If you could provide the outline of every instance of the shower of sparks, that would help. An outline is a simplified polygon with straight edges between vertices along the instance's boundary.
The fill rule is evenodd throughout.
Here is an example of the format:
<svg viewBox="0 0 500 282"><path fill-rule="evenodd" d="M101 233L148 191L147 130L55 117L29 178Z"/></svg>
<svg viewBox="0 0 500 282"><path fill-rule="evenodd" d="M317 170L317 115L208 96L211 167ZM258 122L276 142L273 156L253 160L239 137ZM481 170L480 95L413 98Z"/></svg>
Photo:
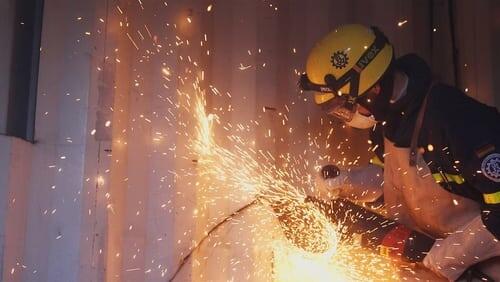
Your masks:
<svg viewBox="0 0 500 282"><path fill-rule="evenodd" d="M130 108L134 107L136 101L154 95L169 109L131 114L130 128L113 119L113 126L124 135L113 133L113 143L119 150L128 144L128 138L134 143L135 130L141 131L140 125L153 123L160 128L152 137L153 153L159 153L160 145L167 145L161 156L171 156L175 165L165 172L160 181L171 189L180 200L170 198L161 204L161 209L173 213L181 226L175 226L176 232L174 236L177 248L167 256L183 257L199 243L199 237L208 236L211 229L221 223L249 231L252 235L240 238L217 233L204 245L212 251L221 246L228 248L252 245L240 253L238 248L227 253L238 253L238 257L216 261L222 269L235 267L246 258L255 264L253 269L244 269L248 278L265 272L255 265L272 265L272 276L252 281L401 281L399 275L401 267L398 263L362 248L352 234L345 234L341 222L332 223L328 217L312 203L306 201L303 189L313 184L310 173L319 168L317 162L312 162L304 155L312 153L317 158L344 166L356 165L359 157L349 162L346 152L350 147L351 141L345 138L335 145L329 143L333 128L322 137L310 132L302 136L294 136L305 132L288 124L293 105L303 106L308 97L301 96L284 107L283 113L277 105L263 108L263 113L281 117L281 121L276 121L285 131L280 133L266 127L262 142L286 143L282 138L287 134L298 141L292 144L301 146L303 153L293 156L289 153L276 154L259 148L254 140L249 137L262 120L251 120L246 124L232 124L223 122L225 113L236 112L232 104L217 108L208 106L205 97L210 97L210 102L226 99L242 98L211 85L206 89L200 85L205 81L203 61L196 53L210 56L214 50L209 48L210 34L194 35L196 26L201 22L190 16L180 18L179 22L164 22L167 36L159 36L151 25L137 24L124 14L131 7L115 8L121 20L116 24L130 32L123 32L124 41L131 46L119 45L108 59L110 66L124 68L134 66L133 91L130 91ZM230 207L237 209L257 200L257 223L247 223L243 217L220 222ZM146 64L158 63L158 76L166 92L152 91L148 84L155 83L154 76L144 75L138 71ZM199 252L192 257L192 273L200 266L200 281L205 281L203 264L217 259L216 255ZM239 73L252 73L266 66L265 62L250 61L235 62L230 69ZM110 192L105 194L106 208L113 215L123 213ZM272 251L272 261L260 261L250 252L255 249ZM112 180L99 174L94 179L100 188ZM158 265L162 277L172 277L173 269ZM336 149L340 152L332 156L320 156L321 149ZM255 51L245 49L250 57L265 53L265 46ZM299 126L312 127L311 117L307 116ZM184 167L185 158L196 167L195 172ZM143 271L150 274L151 270L133 267L125 272ZM276 4L264 1L273 11L278 11ZM297 77L302 72L297 68L288 70ZM206 7L206 12L213 12L217 7L211 4ZM121 251L110 254L117 258L126 256ZM44 214L55 214L57 209L45 209ZM135 261L137 253L145 251L138 248L131 256ZM113 158L117 164L121 159L118 152ZM113 112L119 114L125 110L109 108ZM271 224L275 230L265 229L264 224ZM136 226L129 224L128 230L139 230ZM103 126L111 127L112 121L108 119ZM190 189L193 184L195 188L195 201ZM141 11L149 8L139 1ZM105 70L104 65L96 67L99 72ZM48 168L62 170L51 163ZM92 129L89 135L95 135L98 129ZM407 20L397 23L400 27L406 24ZM217 206L215 213L210 214L213 206ZM100 34L99 30L85 35ZM297 49L293 46L292 53L297 55ZM230 133L215 136L215 132ZM327 125L321 118L321 126ZM174 60L178 65L170 66ZM129 181L127 174L123 182ZM138 209L135 216L142 214Z"/></svg>
<svg viewBox="0 0 500 282"><path fill-rule="evenodd" d="M242 138L230 135L230 147L226 148L217 144L214 134L214 126L217 122L218 116L205 112L206 104L202 96L198 96L194 108L194 114L197 122L196 135L189 147L198 155L197 164L198 172L203 182L212 184L206 186L200 184L198 189L217 189L222 186L229 190L228 197L246 195L250 198L259 198L264 209L273 210L280 222L280 227L283 231L284 237L288 239L278 238L272 242L274 253L274 281L395 281L399 279L396 265L389 259L375 254L361 248L359 243L351 239L339 240L343 237L340 226L336 226L313 204L304 202L305 195L298 187L311 184L310 177L301 177L298 171L288 171L274 166L275 159L270 153L256 150ZM260 230L254 230L256 235Z"/></svg>
<svg viewBox="0 0 500 282"><path fill-rule="evenodd" d="M335 229L329 222L327 217L318 210L313 204L304 202L305 196L289 180L298 178L292 174L274 166L273 156L262 151L255 151L241 138L234 136L230 137L232 148L227 149L217 145L212 134L212 125L216 116L204 113L205 104L203 99L197 99L195 113L198 124L196 138L193 144L193 148L199 157L197 161L199 169L199 176L210 182L215 179L218 185L230 190L230 195L247 195L252 198L258 198L277 213L287 236L291 240L312 252L329 253L335 252L337 241ZM214 189L211 185L209 188Z"/></svg>
<svg viewBox="0 0 500 282"><path fill-rule="evenodd" d="M340 242L335 252L328 256L319 257L307 254L291 246L287 242L281 241L277 241L275 247L275 265L276 281L284 282L307 281L381 281L400 281L397 265L389 259L372 253L360 247L359 243L350 241L346 241Z"/></svg>

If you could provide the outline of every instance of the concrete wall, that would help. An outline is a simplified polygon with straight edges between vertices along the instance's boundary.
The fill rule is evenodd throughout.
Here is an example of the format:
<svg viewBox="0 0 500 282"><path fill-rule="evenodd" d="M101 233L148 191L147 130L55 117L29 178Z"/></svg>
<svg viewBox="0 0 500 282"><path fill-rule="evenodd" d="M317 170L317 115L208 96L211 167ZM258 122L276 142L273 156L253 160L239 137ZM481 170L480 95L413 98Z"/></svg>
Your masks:
<svg viewBox="0 0 500 282"><path fill-rule="evenodd" d="M297 73L303 71L305 57L315 41L335 25L356 22L379 25L396 45L397 54L416 51L429 61L444 80L451 81L451 66L446 20L436 16L437 32L431 33L428 8L419 1L326 1L243 1L162 1L102 0L78 1L45 0L36 123L36 143L32 145L17 139L0 136L0 245L3 258L0 272L4 281L162 281L170 277L182 258L213 225L244 204L243 199L225 199L223 189L209 196L196 188L195 166L184 146L190 137L184 133L193 126L193 117L179 109L178 105L185 105L188 94L193 92L190 82L199 77L202 88L216 87L222 95L208 95L207 112L216 113L232 104L232 111L222 117L221 123L242 124L258 119L260 125L244 136L259 148L279 154L290 152L314 163L322 156L330 155L334 161L353 160L366 148L366 133L344 128L323 116L308 97L296 90ZM269 261L270 253L246 247L259 237L247 229L256 224L262 216L252 210L239 224L223 230L187 264L178 281L228 279L262 281L267 268L258 276L246 276L257 267L256 262ZM499 69L483 54L494 54L497 6L493 1L481 1L471 8L467 1L459 1L456 8L461 18L473 22L460 27L459 40L461 63L470 62L462 80L472 96L491 104L498 103L497 84L493 79ZM6 106L4 97L9 69L0 64L0 133ZM335 135L328 141L335 145L329 150L322 149L326 133L333 127ZM0 62L7 61L8 40L1 40ZM436 14L445 15L445 1L436 1ZM0 14L8 11L10 0L0 3ZM206 195L216 199L213 205L204 205ZM284 127L280 122L286 112L288 121ZM220 128L215 133L224 136L229 132ZM436 39L432 51L429 43L432 36ZM235 266L234 257L245 257ZM161 72L167 66L171 76ZM409 21L399 28L397 22ZM287 133L290 127L294 128L294 134ZM204 211L193 217L195 210ZM361 163L368 158L363 153ZM0 23L0 30L8 27Z"/></svg>

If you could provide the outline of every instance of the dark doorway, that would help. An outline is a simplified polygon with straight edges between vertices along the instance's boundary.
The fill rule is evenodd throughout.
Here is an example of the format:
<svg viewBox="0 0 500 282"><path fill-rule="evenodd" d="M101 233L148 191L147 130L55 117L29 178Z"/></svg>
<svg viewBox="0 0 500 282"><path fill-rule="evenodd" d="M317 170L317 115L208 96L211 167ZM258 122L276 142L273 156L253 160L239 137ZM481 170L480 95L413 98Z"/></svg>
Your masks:
<svg viewBox="0 0 500 282"><path fill-rule="evenodd" d="M35 112L37 85L39 59L41 40L42 21L43 9L43 0L15 0L15 8L12 55L11 68L11 73L8 104L7 125L6 131L7 135L15 136L33 142L34 138Z"/></svg>

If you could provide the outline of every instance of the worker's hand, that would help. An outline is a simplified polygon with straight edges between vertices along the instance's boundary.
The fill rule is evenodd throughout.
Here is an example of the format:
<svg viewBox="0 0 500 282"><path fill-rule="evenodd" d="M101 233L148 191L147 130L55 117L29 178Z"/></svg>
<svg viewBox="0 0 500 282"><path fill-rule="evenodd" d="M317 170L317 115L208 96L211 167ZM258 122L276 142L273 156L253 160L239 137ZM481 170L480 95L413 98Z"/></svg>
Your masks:
<svg viewBox="0 0 500 282"><path fill-rule="evenodd" d="M429 251L423 261L423 263L427 268L451 281L456 281L468 268L481 261L484 261L490 258L500 256L500 244L497 239L484 225L481 216L478 216L443 239L436 240L433 246ZM491 276L494 281L498 281L498 272L481 267L482 272L488 270L485 274ZM484 274L477 273L478 277L484 276ZM495 264L495 268L499 267Z"/></svg>
<svg viewBox="0 0 500 282"><path fill-rule="evenodd" d="M338 197L341 191L341 189L345 184L347 177L347 173L344 171L342 171L335 166L331 165L325 165L322 169L315 177L315 181L313 186L309 187L306 192L308 196L312 196L312 197L330 200L334 199Z"/></svg>

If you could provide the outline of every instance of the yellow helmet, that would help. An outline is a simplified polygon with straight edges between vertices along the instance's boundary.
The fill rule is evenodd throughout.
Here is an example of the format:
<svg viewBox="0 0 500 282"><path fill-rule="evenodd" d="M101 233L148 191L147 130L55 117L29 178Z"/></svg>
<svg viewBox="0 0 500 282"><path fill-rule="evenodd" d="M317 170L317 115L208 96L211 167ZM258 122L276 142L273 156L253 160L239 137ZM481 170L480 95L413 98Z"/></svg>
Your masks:
<svg viewBox="0 0 500 282"><path fill-rule="evenodd" d="M315 90L315 102L319 105L329 101L337 95L349 94L350 101L362 95L379 81L390 66L394 58L393 48L383 34L376 27L369 28L358 24L342 25L329 33L314 46L308 57L306 67L306 73L301 79L300 83L303 90Z"/></svg>

